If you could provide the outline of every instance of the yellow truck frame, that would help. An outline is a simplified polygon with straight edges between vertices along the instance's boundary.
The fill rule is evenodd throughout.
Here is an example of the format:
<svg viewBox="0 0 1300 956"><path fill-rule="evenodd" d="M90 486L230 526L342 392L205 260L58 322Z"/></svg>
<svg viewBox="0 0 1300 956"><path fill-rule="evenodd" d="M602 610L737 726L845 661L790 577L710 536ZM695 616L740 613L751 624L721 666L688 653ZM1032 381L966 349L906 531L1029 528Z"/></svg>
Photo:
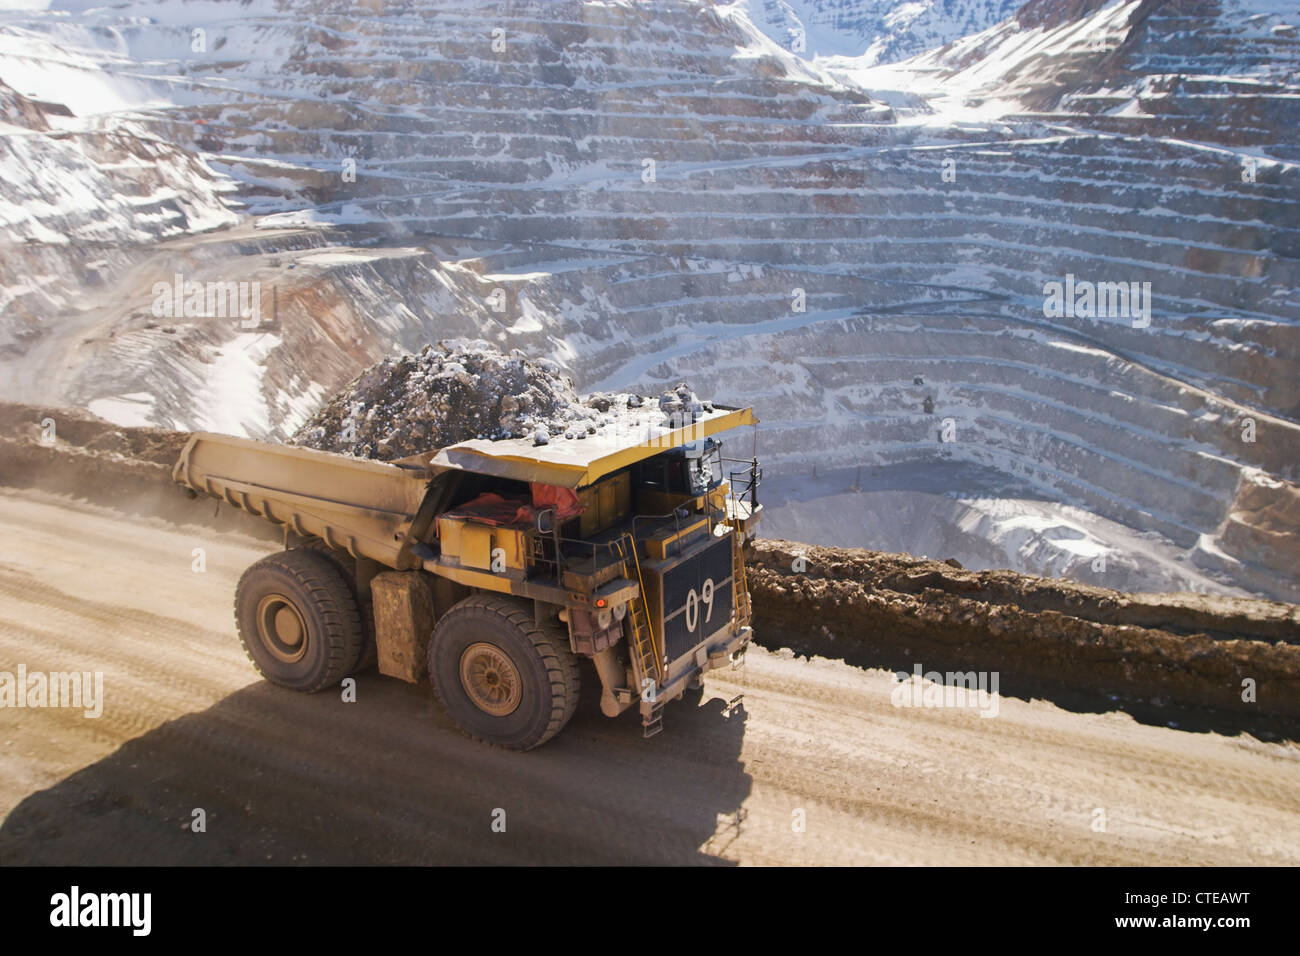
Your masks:
<svg viewBox="0 0 1300 956"><path fill-rule="evenodd" d="M317 692L374 663L381 673L415 683L428 677L453 719L469 736L514 749L531 749L556 735L570 719L578 702L581 658L589 658L602 685L601 708L610 717L639 705L645 737L661 731L663 704L700 685L705 671L738 661L751 639L751 606L745 578L744 547L761 515L758 460L722 459L714 434L758 422L750 408L708 407L705 413L666 418L655 408L627 408L601 432L539 444L529 439L469 441L394 462L371 461L323 451L206 433L193 434L179 456L172 477L192 495L210 495L283 527L285 550L251 565L236 587L236 624L246 652L267 680L298 690Z"/></svg>

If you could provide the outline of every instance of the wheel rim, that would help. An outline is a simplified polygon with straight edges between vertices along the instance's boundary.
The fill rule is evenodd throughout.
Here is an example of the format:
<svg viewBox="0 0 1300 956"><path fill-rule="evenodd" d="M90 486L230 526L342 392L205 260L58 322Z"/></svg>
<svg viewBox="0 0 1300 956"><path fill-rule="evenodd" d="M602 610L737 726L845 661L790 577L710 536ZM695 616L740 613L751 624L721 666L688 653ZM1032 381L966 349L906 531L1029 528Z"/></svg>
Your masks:
<svg viewBox="0 0 1300 956"><path fill-rule="evenodd" d="M501 717L507 716L516 710L520 702L522 693L522 679L512 660L497 646L481 642L469 646L461 655L459 671L461 684L467 696L479 709L492 716Z"/></svg>
<svg viewBox="0 0 1300 956"><path fill-rule="evenodd" d="M262 598L258 605L256 617L259 637L264 647L277 659L287 663L293 663L302 659L306 653L308 644L308 634L305 621L296 606L285 596L278 594L268 594Z"/></svg>

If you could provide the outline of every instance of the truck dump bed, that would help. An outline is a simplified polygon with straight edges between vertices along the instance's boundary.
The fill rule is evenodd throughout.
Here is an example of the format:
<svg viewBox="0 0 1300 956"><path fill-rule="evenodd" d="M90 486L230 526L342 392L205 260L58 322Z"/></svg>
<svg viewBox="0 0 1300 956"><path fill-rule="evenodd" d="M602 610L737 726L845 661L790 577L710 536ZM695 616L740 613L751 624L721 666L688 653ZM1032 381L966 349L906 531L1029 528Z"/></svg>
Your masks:
<svg viewBox="0 0 1300 956"><path fill-rule="evenodd" d="M196 433L188 440L173 471L173 480L199 493L210 495L305 536L314 535L356 557L370 558L393 569L420 568L422 561L408 550L413 541L411 532L435 469L423 466L377 462L299 447L274 444L211 433Z"/></svg>

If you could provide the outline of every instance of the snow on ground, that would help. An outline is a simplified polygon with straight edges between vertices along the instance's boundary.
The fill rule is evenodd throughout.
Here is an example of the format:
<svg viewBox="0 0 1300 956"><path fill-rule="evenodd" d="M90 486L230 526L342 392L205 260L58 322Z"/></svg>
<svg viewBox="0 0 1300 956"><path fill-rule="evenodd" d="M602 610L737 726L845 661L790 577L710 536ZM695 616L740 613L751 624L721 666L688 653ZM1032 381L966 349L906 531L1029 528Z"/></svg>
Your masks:
<svg viewBox="0 0 1300 956"><path fill-rule="evenodd" d="M348 251L314 253L301 257L296 261L300 264L322 266L330 266L360 264L376 261L381 256Z"/></svg>
<svg viewBox="0 0 1300 956"><path fill-rule="evenodd" d="M137 392L93 400L88 403L88 410L99 417L118 425L126 427L149 427L156 424L153 418L155 399L150 393Z"/></svg>
<svg viewBox="0 0 1300 956"><path fill-rule="evenodd" d="M215 351L207 376L195 393L194 429L238 436L269 431L272 424L262 386L262 364L270 352L282 343L279 337L268 333L247 332L239 334Z"/></svg>

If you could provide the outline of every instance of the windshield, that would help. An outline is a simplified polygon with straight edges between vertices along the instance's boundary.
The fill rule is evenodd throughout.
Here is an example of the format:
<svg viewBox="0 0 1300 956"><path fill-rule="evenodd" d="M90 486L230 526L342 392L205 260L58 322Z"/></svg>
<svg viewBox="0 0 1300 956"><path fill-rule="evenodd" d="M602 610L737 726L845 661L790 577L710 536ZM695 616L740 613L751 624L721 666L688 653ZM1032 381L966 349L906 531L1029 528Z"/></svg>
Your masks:
<svg viewBox="0 0 1300 956"><path fill-rule="evenodd" d="M702 494L718 486L722 479L721 443L711 438L703 442L696 442L684 447L686 459L688 480L690 485L689 492L694 495Z"/></svg>

